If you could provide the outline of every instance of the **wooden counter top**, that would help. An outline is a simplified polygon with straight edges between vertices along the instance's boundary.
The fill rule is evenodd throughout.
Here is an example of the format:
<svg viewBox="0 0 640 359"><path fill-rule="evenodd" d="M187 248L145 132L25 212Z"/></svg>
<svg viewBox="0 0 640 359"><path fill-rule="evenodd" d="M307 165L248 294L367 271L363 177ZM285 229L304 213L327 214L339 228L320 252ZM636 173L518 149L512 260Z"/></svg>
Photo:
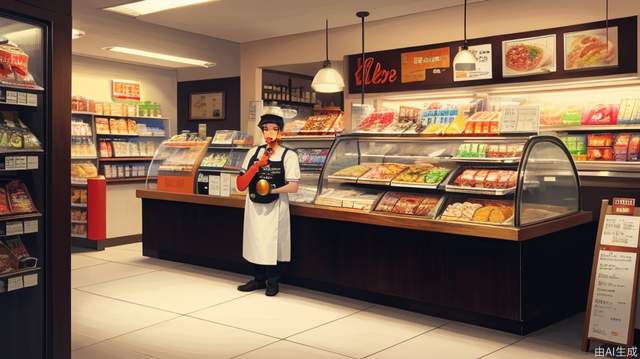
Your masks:
<svg viewBox="0 0 640 359"><path fill-rule="evenodd" d="M431 232L435 232L516 241L523 241L587 223L592 221L592 212L580 212L556 219L520 228L458 222L450 222L383 214L351 209L305 204L292 204L290 206L292 216L306 217L367 224ZM136 196L141 199L158 200L237 208L244 208L245 196L240 196L223 197L193 194L174 193L151 190L137 190Z"/></svg>

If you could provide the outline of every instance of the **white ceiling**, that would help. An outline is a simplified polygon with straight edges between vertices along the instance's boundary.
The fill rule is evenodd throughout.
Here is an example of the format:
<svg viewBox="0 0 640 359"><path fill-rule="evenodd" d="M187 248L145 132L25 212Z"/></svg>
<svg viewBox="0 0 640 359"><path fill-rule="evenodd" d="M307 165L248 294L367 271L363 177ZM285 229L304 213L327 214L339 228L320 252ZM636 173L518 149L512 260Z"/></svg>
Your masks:
<svg viewBox="0 0 640 359"><path fill-rule="evenodd" d="M324 29L324 18L328 19L331 28L356 24L361 20L354 15L359 10L369 10L371 14L367 21L379 20L449 7L462 5L464 0L288 0L218 0L213 2L169 10L136 18L141 21L240 43ZM74 16L76 7L94 10L130 2L126 0L74 0ZM470 3L485 0L471 0Z"/></svg>

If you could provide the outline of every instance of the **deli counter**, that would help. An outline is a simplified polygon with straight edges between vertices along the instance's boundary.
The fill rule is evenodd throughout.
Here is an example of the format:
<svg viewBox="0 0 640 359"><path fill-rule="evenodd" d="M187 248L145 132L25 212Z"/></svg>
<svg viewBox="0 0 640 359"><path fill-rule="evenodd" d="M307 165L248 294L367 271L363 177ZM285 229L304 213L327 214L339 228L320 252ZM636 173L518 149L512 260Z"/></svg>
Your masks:
<svg viewBox="0 0 640 359"><path fill-rule="evenodd" d="M286 139L283 145L297 148L303 174L302 187L307 187L305 195L291 198L292 260L285 268L283 282L520 334L526 334L584 309L594 242L591 213L581 211L579 177L570 153L557 136L524 136L432 137L371 133L352 133L329 139L322 136ZM242 257L242 245L244 194L235 191L236 168L226 167L220 154L215 168L202 159L217 151L227 153L230 160L234 151L245 151L236 147L220 148L208 144L196 156L202 161L193 162L191 169L179 168L193 181L191 190L169 191L158 189L153 183L166 183L163 172L151 173L157 179L145 190L137 191L143 207L143 255L205 266L242 273L251 273L251 267ZM209 176L205 183L231 189L220 195L209 195L210 190L202 191L203 175Z"/></svg>

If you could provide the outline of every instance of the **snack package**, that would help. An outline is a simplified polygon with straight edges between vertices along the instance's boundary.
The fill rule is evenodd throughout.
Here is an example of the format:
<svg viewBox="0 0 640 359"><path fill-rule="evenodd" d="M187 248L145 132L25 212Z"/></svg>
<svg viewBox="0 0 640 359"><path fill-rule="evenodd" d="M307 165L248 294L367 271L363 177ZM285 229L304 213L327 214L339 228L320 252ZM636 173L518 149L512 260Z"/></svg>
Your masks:
<svg viewBox="0 0 640 359"><path fill-rule="evenodd" d="M445 131L446 136L447 135L459 135L463 134L466 127L467 120L464 114L460 114L454 118L452 122L448 125Z"/></svg>
<svg viewBox="0 0 640 359"><path fill-rule="evenodd" d="M583 115L583 109L575 106L571 106L563 113L561 118L562 124L568 126L573 126L580 125Z"/></svg>
<svg viewBox="0 0 640 359"><path fill-rule="evenodd" d="M0 83L7 84L20 84L33 86L37 87L35 81L29 72L28 69L29 56L16 44L10 41L0 45Z"/></svg>
<svg viewBox="0 0 640 359"><path fill-rule="evenodd" d="M127 122L127 133L130 134L137 134L137 125L136 121L132 119L128 119Z"/></svg>
<svg viewBox="0 0 640 359"><path fill-rule="evenodd" d="M587 160L592 161L602 160L607 161L612 161L614 158L614 152L612 147L588 147Z"/></svg>
<svg viewBox="0 0 640 359"><path fill-rule="evenodd" d="M0 274L6 273L18 270L18 262L17 260L9 248L0 240Z"/></svg>
<svg viewBox="0 0 640 359"><path fill-rule="evenodd" d="M542 106L540 113L540 126L557 126L562 125L562 115L564 110L557 106L550 105L546 106Z"/></svg>
<svg viewBox="0 0 640 359"><path fill-rule="evenodd" d="M583 114L581 123L585 125L613 125L617 123L618 109L618 105L598 105Z"/></svg>
<svg viewBox="0 0 640 359"><path fill-rule="evenodd" d="M640 159L640 134L633 134L629 143L628 150L628 156L627 160L632 161L636 161Z"/></svg>
<svg viewBox="0 0 640 359"><path fill-rule="evenodd" d="M419 216L423 216L432 217L435 215L434 210L440 199L440 197L431 195L425 197L420 204L414 211L414 215Z"/></svg>
<svg viewBox="0 0 640 359"><path fill-rule="evenodd" d="M33 202L25 185L19 181L15 180L7 183L6 189L8 193L8 197L12 213L27 213L36 212L37 210Z"/></svg>
<svg viewBox="0 0 640 359"><path fill-rule="evenodd" d="M7 195L6 188L2 187L0 189L0 215L6 215L11 213L11 209L10 209Z"/></svg>
<svg viewBox="0 0 640 359"><path fill-rule="evenodd" d="M609 133L604 133L600 134L589 134L587 137L587 146L594 147L603 147L612 146L613 144L613 138L614 138L613 134Z"/></svg>
<svg viewBox="0 0 640 359"><path fill-rule="evenodd" d="M631 140L632 135L629 133L623 133L616 136L614 147L614 160L619 161L626 161L628 156L628 151Z"/></svg>
<svg viewBox="0 0 640 359"><path fill-rule="evenodd" d="M11 238L4 241L4 243L11 252L15 258L19 261L25 258L30 256L25 246L22 241L18 238Z"/></svg>

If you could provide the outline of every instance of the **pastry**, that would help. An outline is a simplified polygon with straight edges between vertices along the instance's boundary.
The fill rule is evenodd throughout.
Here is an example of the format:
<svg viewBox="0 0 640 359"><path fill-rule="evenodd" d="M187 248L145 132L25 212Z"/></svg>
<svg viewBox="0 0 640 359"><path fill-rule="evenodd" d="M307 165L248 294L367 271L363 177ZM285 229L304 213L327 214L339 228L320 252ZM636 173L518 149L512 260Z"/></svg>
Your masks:
<svg viewBox="0 0 640 359"><path fill-rule="evenodd" d="M334 176L347 177L358 177L364 174L368 171L370 170L370 166L364 165L355 165L340 170L333 174Z"/></svg>
<svg viewBox="0 0 640 359"><path fill-rule="evenodd" d="M408 196L404 195L406 196L401 197L395 205L392 210L393 213L406 214L414 214L415 209L421 204L423 198L419 196Z"/></svg>
<svg viewBox="0 0 640 359"><path fill-rule="evenodd" d="M406 168L407 166L402 164L392 163L388 163L384 164L381 164L374 167L360 178L366 179L379 180L390 180L392 179Z"/></svg>
<svg viewBox="0 0 640 359"><path fill-rule="evenodd" d="M482 222L486 222L488 221L492 211L498 207L490 206L486 206L478 209L476 210L472 218L473 221Z"/></svg>
<svg viewBox="0 0 640 359"><path fill-rule="evenodd" d="M375 211L387 212L391 212L398 201L399 201L401 194L396 192L387 192L380 201L376 207Z"/></svg>

